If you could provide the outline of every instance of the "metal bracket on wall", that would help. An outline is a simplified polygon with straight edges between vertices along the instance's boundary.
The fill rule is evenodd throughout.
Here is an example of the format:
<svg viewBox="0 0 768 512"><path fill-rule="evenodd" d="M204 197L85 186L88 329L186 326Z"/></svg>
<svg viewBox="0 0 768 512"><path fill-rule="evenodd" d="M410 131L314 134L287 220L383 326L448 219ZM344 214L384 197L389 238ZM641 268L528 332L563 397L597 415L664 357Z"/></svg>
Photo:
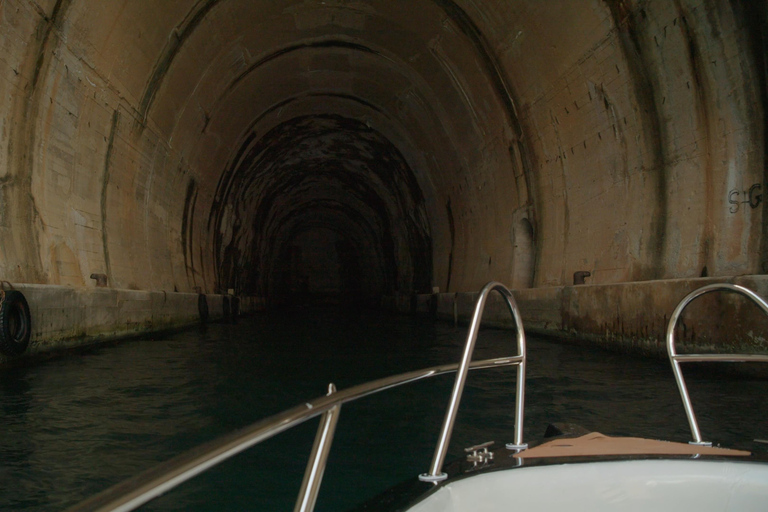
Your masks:
<svg viewBox="0 0 768 512"><path fill-rule="evenodd" d="M92 273L89 278L96 280L96 286L99 287L106 287L107 285L107 275L102 273Z"/></svg>

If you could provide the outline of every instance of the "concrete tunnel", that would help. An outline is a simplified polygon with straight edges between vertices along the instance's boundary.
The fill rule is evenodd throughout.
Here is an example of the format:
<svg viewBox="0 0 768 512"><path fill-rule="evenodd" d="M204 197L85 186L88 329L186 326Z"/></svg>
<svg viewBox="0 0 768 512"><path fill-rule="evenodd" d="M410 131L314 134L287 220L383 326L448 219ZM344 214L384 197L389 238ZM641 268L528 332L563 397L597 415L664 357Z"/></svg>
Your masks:
<svg viewBox="0 0 768 512"><path fill-rule="evenodd" d="M0 274L4 289L23 292L32 318L29 354L200 321L202 295L213 319L227 315L234 295L244 311L306 298L370 304L446 317L466 315L474 293L487 281L498 280L513 289L530 330L654 350L660 348L666 321L678 300L700 284L725 280L768 293L768 220L762 212L766 185L768 12L765 2L745 0L300 0L5 0L0 3ZM706 342L703 325L722 330L743 329L736 344L765 341L751 329L766 325L737 296L709 299L685 321L688 342ZM492 307L488 317L503 323L503 310Z"/></svg>

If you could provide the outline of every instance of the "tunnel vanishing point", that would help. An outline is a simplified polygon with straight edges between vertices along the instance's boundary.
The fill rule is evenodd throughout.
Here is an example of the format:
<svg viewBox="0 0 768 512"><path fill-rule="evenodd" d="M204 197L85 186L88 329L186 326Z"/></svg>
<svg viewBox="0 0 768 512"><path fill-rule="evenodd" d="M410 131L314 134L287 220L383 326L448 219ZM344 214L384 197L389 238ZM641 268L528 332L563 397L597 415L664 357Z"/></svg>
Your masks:
<svg viewBox="0 0 768 512"><path fill-rule="evenodd" d="M26 354L229 316L234 312L305 300L363 303L447 317L465 315L474 293L488 280L500 281L512 289L531 330L655 350L676 301L702 283L726 280L768 293L768 219L764 205L768 189L768 3L753 0L53 0L1 0L0 7L0 279L5 292L21 291L29 305L31 340ZM705 303L682 321L684 338L695 345L713 342L708 329L743 332L731 343L765 345L760 319L736 298L722 296Z"/></svg>

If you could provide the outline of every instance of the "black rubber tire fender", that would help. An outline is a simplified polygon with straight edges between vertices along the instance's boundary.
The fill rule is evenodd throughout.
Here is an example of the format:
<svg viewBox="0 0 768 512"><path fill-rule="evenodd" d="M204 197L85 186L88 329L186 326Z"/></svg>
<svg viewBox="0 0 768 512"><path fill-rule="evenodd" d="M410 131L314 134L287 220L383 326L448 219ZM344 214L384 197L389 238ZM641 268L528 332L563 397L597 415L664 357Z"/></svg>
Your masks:
<svg viewBox="0 0 768 512"><path fill-rule="evenodd" d="M232 296L231 301L231 315L233 319L238 319L240 315L240 298L237 296Z"/></svg>
<svg viewBox="0 0 768 512"><path fill-rule="evenodd" d="M23 294L16 290L4 291L4 297L0 305L0 352L7 355L14 356L22 354L28 347L31 335L32 327L31 316L28 304Z"/></svg>
<svg viewBox="0 0 768 512"><path fill-rule="evenodd" d="M223 301L222 305L223 311L223 321L227 322L231 321L232 317L231 316L231 301L229 295L223 295Z"/></svg>
<svg viewBox="0 0 768 512"><path fill-rule="evenodd" d="M209 309L206 295L201 293L198 296L198 309L199 315L201 322L205 323L209 318Z"/></svg>

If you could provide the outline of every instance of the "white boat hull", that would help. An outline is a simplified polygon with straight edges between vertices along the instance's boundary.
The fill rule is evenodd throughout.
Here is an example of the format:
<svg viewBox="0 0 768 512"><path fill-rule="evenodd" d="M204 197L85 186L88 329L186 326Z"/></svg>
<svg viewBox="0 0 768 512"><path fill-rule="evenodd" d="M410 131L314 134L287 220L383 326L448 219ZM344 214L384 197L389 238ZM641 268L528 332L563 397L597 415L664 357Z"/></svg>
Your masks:
<svg viewBox="0 0 768 512"><path fill-rule="evenodd" d="M620 511L624 512L645 511L686 511L705 512L746 511L768 511L768 464L714 460L626 460L621 461L591 462L517 468L480 474L446 483L434 493L411 508L409 512L489 512L514 511L518 512L539 511Z"/></svg>

